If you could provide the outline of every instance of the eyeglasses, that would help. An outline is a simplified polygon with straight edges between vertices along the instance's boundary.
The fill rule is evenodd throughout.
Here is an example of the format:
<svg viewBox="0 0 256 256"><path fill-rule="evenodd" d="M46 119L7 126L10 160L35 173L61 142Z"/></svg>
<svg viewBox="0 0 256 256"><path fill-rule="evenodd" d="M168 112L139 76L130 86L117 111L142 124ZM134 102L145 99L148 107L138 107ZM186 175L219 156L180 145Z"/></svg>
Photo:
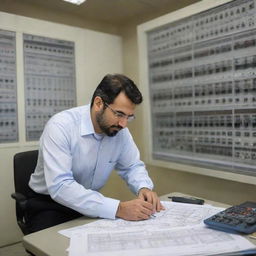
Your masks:
<svg viewBox="0 0 256 256"><path fill-rule="evenodd" d="M129 115L122 113L124 112L117 111L113 109L109 106L110 105L104 102L105 105L107 105L105 106L109 108L118 119L127 119L128 122L130 122L134 120L135 119L135 115Z"/></svg>

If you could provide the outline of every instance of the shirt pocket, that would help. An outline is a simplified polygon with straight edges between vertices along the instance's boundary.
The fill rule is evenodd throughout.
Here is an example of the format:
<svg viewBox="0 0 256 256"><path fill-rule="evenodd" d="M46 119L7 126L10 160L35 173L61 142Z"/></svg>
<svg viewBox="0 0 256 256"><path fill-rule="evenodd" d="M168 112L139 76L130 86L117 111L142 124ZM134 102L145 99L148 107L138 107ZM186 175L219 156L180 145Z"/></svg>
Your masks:
<svg viewBox="0 0 256 256"><path fill-rule="evenodd" d="M94 176L93 181L92 189L98 190L102 188L104 186L108 179L112 171L113 169L114 171L115 166L117 163L117 161L107 161L107 162L100 164L102 165L97 167L99 168L97 168Z"/></svg>

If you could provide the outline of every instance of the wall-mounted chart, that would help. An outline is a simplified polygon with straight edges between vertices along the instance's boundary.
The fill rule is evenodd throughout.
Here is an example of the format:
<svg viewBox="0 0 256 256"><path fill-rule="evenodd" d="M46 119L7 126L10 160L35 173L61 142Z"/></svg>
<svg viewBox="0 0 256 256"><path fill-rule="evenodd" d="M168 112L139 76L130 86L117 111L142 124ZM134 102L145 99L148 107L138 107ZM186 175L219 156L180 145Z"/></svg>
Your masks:
<svg viewBox="0 0 256 256"><path fill-rule="evenodd" d="M38 140L48 119L53 115L62 110L76 106L75 64L75 50L73 42L26 34L23 35L24 45L24 62L25 96L26 118L26 141Z"/></svg>
<svg viewBox="0 0 256 256"><path fill-rule="evenodd" d="M18 134L17 101L17 90L16 67L16 36L15 32L8 31L4 30L0 30L0 143L5 143L14 142L18 141Z"/></svg>
<svg viewBox="0 0 256 256"><path fill-rule="evenodd" d="M256 13L255 0L236 0L172 22L153 29L147 32L148 71L152 127L152 158L179 162L209 167L225 169L245 174L256 175L256 34Z"/></svg>

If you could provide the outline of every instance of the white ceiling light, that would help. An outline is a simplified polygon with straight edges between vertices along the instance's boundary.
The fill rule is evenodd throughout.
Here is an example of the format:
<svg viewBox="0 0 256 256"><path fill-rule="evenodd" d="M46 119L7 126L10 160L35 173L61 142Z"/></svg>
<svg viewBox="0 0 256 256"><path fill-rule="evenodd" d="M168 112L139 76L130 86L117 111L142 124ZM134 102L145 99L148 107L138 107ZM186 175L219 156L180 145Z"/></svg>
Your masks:
<svg viewBox="0 0 256 256"><path fill-rule="evenodd" d="M73 4L79 5L86 1L87 0L65 0L63 1L69 2Z"/></svg>

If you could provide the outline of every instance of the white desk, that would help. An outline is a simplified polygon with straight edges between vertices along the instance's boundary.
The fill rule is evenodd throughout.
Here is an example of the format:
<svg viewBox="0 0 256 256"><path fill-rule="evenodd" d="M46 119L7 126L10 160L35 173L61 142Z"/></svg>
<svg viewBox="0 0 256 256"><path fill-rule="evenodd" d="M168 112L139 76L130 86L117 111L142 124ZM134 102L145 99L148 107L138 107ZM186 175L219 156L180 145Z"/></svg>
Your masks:
<svg viewBox="0 0 256 256"><path fill-rule="evenodd" d="M82 225L96 220L94 219L85 217L81 217L81 218L70 221L50 228L24 236L23 240L23 244L26 249L31 252L37 256L67 256L66 250L69 245L69 239L58 233L59 230L70 228L76 226ZM169 201L168 196L180 195L184 197L184 194L178 193L172 193L159 197L164 201ZM227 205L211 201L206 200L206 202L215 206L224 207L230 207Z"/></svg>

